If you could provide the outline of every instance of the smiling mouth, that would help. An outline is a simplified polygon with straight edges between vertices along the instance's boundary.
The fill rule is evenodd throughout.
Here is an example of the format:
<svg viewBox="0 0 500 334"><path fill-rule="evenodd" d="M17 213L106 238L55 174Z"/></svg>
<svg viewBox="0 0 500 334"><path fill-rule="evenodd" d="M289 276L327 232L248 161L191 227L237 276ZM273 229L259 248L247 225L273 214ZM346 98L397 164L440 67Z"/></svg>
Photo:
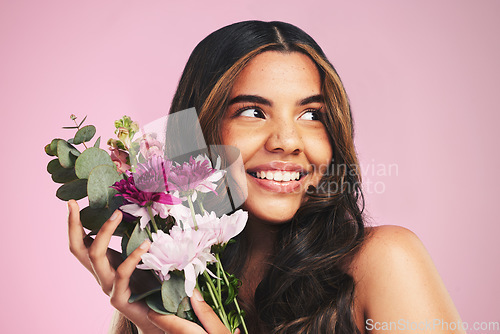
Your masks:
<svg viewBox="0 0 500 334"><path fill-rule="evenodd" d="M297 171L283 171L271 170L269 171L247 172L250 175L255 178L263 180L268 180L273 181L280 182L299 181L308 174Z"/></svg>

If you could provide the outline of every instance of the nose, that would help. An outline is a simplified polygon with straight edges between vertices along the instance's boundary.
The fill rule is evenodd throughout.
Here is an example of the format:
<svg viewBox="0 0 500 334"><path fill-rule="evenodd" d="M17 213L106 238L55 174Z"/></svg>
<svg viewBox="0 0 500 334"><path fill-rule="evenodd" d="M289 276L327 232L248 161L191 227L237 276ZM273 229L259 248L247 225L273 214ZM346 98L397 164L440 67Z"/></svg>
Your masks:
<svg viewBox="0 0 500 334"><path fill-rule="evenodd" d="M293 119L287 120L280 118L268 124L269 130L269 135L266 142L265 147L269 152L281 152L287 154L300 154L304 149L302 137L299 128Z"/></svg>

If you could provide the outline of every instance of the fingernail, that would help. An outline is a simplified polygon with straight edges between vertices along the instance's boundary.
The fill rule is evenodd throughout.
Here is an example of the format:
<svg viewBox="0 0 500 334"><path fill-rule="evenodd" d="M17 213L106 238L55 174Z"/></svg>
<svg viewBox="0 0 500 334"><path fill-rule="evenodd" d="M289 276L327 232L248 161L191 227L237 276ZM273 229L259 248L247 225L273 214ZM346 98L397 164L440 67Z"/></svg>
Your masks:
<svg viewBox="0 0 500 334"><path fill-rule="evenodd" d="M144 250L144 249L148 249L148 247L149 247L151 243L150 244L150 240L147 239L143 241L139 247Z"/></svg>
<svg viewBox="0 0 500 334"><path fill-rule="evenodd" d="M198 301L204 301L202 294L196 289L195 288L193 292L194 298Z"/></svg>
<svg viewBox="0 0 500 334"><path fill-rule="evenodd" d="M118 210L116 210L110 218L110 220L115 220L118 216Z"/></svg>
<svg viewBox="0 0 500 334"><path fill-rule="evenodd" d="M67 204L68 206L68 211L70 215L71 213L71 206L69 200Z"/></svg>

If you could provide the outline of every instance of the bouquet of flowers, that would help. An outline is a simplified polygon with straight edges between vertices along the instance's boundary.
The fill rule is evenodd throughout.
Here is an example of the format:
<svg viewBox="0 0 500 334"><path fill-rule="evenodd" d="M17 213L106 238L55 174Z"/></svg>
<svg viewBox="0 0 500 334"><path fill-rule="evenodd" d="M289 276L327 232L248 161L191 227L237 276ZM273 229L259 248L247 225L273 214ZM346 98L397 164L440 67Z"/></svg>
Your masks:
<svg viewBox="0 0 500 334"><path fill-rule="evenodd" d="M82 126L86 118L77 124L75 115L70 116L76 125L64 128L77 130L74 137L68 140L57 138L45 147L45 153L56 158L48 163L47 169L55 183L62 183L56 193L57 198L66 201L72 199L79 200L88 196L89 206L80 211L82 225L94 235L117 208L124 212L124 218L114 234L122 237L122 254L125 258L147 238L152 242L149 252L143 255L139 269L152 270L159 283L148 291L132 295L129 302L133 302L143 299L150 308L161 314L173 314L196 322L196 318L188 300L196 287L232 333L241 325L244 332L248 332L243 319L244 313L240 308L236 298L240 280L225 271L220 260L221 253L243 229L248 218L247 211L235 210L245 199L232 197L231 193L241 192L241 184L236 188L231 186L229 175L230 167L241 170L241 156L225 169L221 169L221 156L210 160L206 146L178 161L167 156L168 146L166 134L167 118L163 118L139 130L139 125L126 116L115 122L117 138L108 140L110 153L100 148L100 136L91 146L87 147L97 131L93 125ZM210 197L222 197L222 202L230 203L228 211L235 211L229 215L206 211L204 201ZM173 115L197 120L195 110L191 109ZM76 146L80 144L85 148L81 152ZM145 131L146 127L159 131ZM211 160L216 160L214 168Z"/></svg>

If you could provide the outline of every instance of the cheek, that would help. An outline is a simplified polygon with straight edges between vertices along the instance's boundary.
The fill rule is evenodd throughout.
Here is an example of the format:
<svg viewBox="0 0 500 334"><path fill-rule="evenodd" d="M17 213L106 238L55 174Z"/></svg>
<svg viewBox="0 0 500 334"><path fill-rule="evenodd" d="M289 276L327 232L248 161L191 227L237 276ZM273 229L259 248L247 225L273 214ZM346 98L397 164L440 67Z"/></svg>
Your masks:
<svg viewBox="0 0 500 334"><path fill-rule="evenodd" d="M223 128L221 137L223 145L227 145L235 147L239 150L242 157L244 163L258 150L260 146L262 146L259 134L257 132L246 129L239 129L235 127L227 126Z"/></svg>
<svg viewBox="0 0 500 334"><path fill-rule="evenodd" d="M314 164L317 168L318 167L324 168L325 166L329 166L333 157L333 152L332 147L326 134L323 135L309 136L305 146L307 150L306 154L308 155L310 163Z"/></svg>

